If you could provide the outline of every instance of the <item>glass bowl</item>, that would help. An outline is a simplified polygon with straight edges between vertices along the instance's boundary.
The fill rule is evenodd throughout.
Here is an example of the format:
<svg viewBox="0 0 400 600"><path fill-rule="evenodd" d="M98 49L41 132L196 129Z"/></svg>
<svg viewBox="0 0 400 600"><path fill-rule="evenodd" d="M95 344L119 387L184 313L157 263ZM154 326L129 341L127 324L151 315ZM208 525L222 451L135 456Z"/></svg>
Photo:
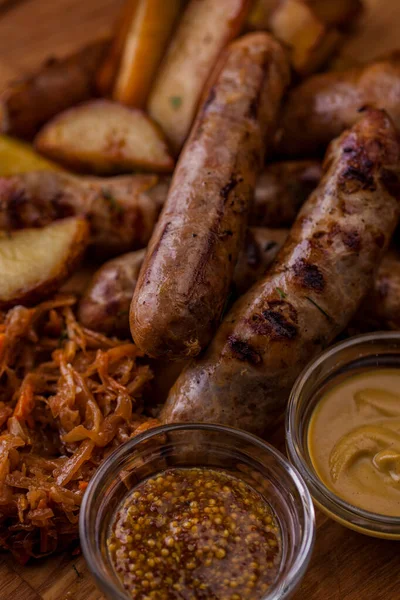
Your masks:
<svg viewBox="0 0 400 600"><path fill-rule="evenodd" d="M282 600L291 596L305 572L311 556L315 535L315 521L312 500L305 483L282 454L258 438L242 431L216 425L200 424L179 424L158 427L144 432L115 450L99 468L90 482L84 497L80 515L80 539L84 555L98 586L107 598L115 600L132 600L122 587L111 563L106 544L112 518L129 491L145 479L171 467L198 467L221 468L248 483L265 496L273 510L280 525L282 538L282 562L278 578L261 600Z"/></svg>
<svg viewBox="0 0 400 600"><path fill-rule="evenodd" d="M322 482L316 473L309 454L307 442L307 434L311 416L319 398L318 392L334 379L340 379L369 367L400 367L400 332L378 332L355 336L331 347L310 363L296 381L290 396L286 417L286 443L289 459L305 480L316 505L329 516L347 527L370 536L388 539L400 539L400 517L384 516L355 507L339 497Z"/></svg>

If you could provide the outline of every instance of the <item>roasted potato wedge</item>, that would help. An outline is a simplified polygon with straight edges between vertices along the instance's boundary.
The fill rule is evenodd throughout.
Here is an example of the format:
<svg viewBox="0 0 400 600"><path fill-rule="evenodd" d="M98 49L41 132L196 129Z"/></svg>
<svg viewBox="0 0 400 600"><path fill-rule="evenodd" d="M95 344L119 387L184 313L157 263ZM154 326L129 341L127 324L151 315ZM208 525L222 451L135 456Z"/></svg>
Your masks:
<svg viewBox="0 0 400 600"><path fill-rule="evenodd" d="M7 178L0 178L0 230L6 231L34 227L42 227L58 219L73 215L87 218L91 231L90 243L97 256L108 257L117 255L146 245L151 235L168 190L169 178L143 174L110 178L80 177L64 173L38 171Z"/></svg>
<svg viewBox="0 0 400 600"><path fill-rule="evenodd" d="M359 17L363 10L363 5L362 0L303 0L307 4L317 18L324 24L328 26L348 28ZM271 16L282 0L255 0L247 20L247 27L254 30L265 29L269 29Z"/></svg>
<svg viewBox="0 0 400 600"><path fill-rule="evenodd" d="M4 135L0 135L0 177L5 177L22 173L39 170L61 170L60 166L44 158L34 151L34 149L28 144L19 140Z"/></svg>
<svg viewBox="0 0 400 600"><path fill-rule="evenodd" d="M138 4L138 0L125 0L123 6L116 24L113 39L103 61L99 67L96 77L96 85L98 90L102 96L107 96L111 95L112 90L125 42L131 22L132 17L136 10Z"/></svg>
<svg viewBox="0 0 400 600"><path fill-rule="evenodd" d="M98 67L109 44L109 40L101 40L93 43L64 59L50 59L35 73L28 77L11 83L0 95L0 132L11 134L28 139L32 138L45 122L60 112L95 95L95 75Z"/></svg>
<svg viewBox="0 0 400 600"><path fill-rule="evenodd" d="M341 39L341 35L335 28L329 28L321 21L304 0L283 0L273 12L270 18L269 28L278 39L289 46L292 66L302 76L312 73L324 64L336 49Z"/></svg>
<svg viewBox="0 0 400 600"><path fill-rule="evenodd" d="M112 95L114 99L124 104L141 108L145 105L155 73L161 61L175 22L182 6L182 0L136 0L136 8L131 16L124 44Z"/></svg>
<svg viewBox="0 0 400 600"><path fill-rule="evenodd" d="M343 36L338 27L351 24L359 13L360 9L360 0L333 0L271 0L256 0L247 20L247 28L254 30L269 30L281 41L289 46L292 67L301 75L305 76L319 69L331 56L337 48Z"/></svg>
<svg viewBox="0 0 400 600"><path fill-rule="evenodd" d="M189 132L206 82L222 50L237 34L244 23L250 3L249 0L191 0L185 10L159 70L149 96L148 111L151 117L159 123L176 152L180 150Z"/></svg>
<svg viewBox="0 0 400 600"><path fill-rule="evenodd" d="M160 172L172 172L174 165L174 161L169 152L162 133L146 114L138 109L132 109L108 100L95 100L70 109L57 116L40 131L35 140L35 147L44 155L76 170L104 174L131 172L138 169Z"/></svg>
<svg viewBox="0 0 400 600"><path fill-rule="evenodd" d="M0 308L7 308L17 304L30 304L35 303L54 292L64 280L65 281L78 264L83 255L89 240L89 227L86 221L81 218L72 217L67 219L61 220L41 229L27 229L10 233L0 232Z"/></svg>

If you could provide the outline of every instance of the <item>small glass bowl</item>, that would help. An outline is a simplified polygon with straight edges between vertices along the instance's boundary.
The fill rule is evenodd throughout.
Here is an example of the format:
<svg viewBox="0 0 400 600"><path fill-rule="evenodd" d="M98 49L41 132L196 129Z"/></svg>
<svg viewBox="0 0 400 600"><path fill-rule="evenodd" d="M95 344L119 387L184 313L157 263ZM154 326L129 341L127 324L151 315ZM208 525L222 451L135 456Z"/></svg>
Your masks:
<svg viewBox="0 0 400 600"><path fill-rule="evenodd" d="M289 459L305 480L316 505L329 516L343 525L359 532L375 537L400 540L400 517L384 516L355 507L339 497L322 482L316 473L309 454L307 440L308 428L313 411L320 397L317 393L334 379L340 380L351 374L359 372L369 367L376 368L400 367L400 332L378 332L355 336L331 347L310 363L296 381L290 396L286 417L286 443Z"/></svg>
<svg viewBox="0 0 400 600"><path fill-rule="evenodd" d="M111 563L106 543L113 516L130 490L145 479L171 467L199 467L220 468L247 482L264 495L274 511L281 528L283 552L280 573L277 580L261 600L282 600L291 596L306 571L311 556L315 535L315 520L312 500L304 482L283 455L260 439L242 431L216 425L198 424L178 424L158 427L145 432L118 448L107 458L91 480L84 497L80 515L80 539L84 555L98 586L107 598L115 600L126 600L131 598L122 587Z"/></svg>

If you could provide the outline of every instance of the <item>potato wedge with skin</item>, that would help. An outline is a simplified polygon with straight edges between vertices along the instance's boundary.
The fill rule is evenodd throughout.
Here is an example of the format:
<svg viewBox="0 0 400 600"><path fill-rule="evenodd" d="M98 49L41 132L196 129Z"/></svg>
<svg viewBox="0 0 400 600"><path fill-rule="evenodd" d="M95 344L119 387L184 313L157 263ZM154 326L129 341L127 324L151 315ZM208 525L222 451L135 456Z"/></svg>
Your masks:
<svg viewBox="0 0 400 600"><path fill-rule="evenodd" d="M46 122L60 112L78 103L89 99L96 95L95 82L95 74L109 43L109 39L95 41L82 49L63 59L50 59L29 77L10 83L0 95L0 132L15 135L22 138L31 139Z"/></svg>
<svg viewBox="0 0 400 600"><path fill-rule="evenodd" d="M138 169L159 172L171 172L174 167L174 161L170 154L166 143L160 130L143 111L126 107L108 100L95 100L70 109L57 116L44 127L35 138L35 148L44 155L76 170L104 174L131 172Z"/></svg>
<svg viewBox="0 0 400 600"><path fill-rule="evenodd" d="M175 22L183 4L182 0L138 0L136 9L131 18L123 49L112 95L113 99L127 105L142 108L145 104L157 69L163 56Z"/></svg>
<svg viewBox="0 0 400 600"><path fill-rule="evenodd" d="M126 0L124 3L115 27L113 39L101 65L99 67L96 77L96 85L98 90L102 96L108 96L111 94L119 64L132 16L135 13L139 0Z"/></svg>
<svg viewBox="0 0 400 600"><path fill-rule="evenodd" d="M304 76L318 69L332 55L341 39L341 35L336 29L327 27L308 6L305 0L283 0L273 12L270 18L269 29L278 39L289 46L292 66L298 73Z"/></svg>
<svg viewBox="0 0 400 600"><path fill-rule="evenodd" d="M150 115L162 128L175 151L179 152L190 130L205 84L224 47L238 34L244 23L250 4L248 0L191 0L185 10L159 70L150 93L147 108Z"/></svg>
<svg viewBox="0 0 400 600"><path fill-rule="evenodd" d="M0 236L0 308L8 308L17 304L29 305L37 302L54 292L63 281L67 279L82 258L89 239L89 227L85 219L73 217L59 221L41 229L26 229L9 234L2 232Z"/></svg>
<svg viewBox="0 0 400 600"><path fill-rule="evenodd" d="M19 140L4 135L0 135L0 177L5 177L22 173L39 170L61 170L60 166L46 159L40 155L28 144Z"/></svg>
<svg viewBox="0 0 400 600"><path fill-rule="evenodd" d="M305 0L305 2L310 8L316 17L324 24L329 26L349 28L363 11L363 4L361 0ZM252 30L256 30L269 29L271 16L282 0L255 0L247 20L247 27Z"/></svg>

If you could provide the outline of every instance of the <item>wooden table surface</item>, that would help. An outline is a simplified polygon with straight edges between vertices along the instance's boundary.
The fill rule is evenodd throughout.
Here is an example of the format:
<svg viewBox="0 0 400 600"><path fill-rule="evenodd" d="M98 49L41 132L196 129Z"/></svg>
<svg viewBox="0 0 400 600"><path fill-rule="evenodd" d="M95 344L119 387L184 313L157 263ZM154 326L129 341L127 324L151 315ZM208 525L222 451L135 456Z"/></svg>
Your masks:
<svg viewBox="0 0 400 600"><path fill-rule="evenodd" d="M109 31L122 0L0 0L0 86L10 78L22 75L52 53L63 55L77 48L89 40ZM300 588L294 600L400 600L400 542L390 542L372 539L353 532L318 514L317 540L311 564ZM102 598L88 572L83 557L57 556L23 567L19 566L7 555L0 555L0 600L98 600ZM400 0L366 0L370 9L360 25L360 31L343 47L342 56L362 62L400 45Z"/></svg>

